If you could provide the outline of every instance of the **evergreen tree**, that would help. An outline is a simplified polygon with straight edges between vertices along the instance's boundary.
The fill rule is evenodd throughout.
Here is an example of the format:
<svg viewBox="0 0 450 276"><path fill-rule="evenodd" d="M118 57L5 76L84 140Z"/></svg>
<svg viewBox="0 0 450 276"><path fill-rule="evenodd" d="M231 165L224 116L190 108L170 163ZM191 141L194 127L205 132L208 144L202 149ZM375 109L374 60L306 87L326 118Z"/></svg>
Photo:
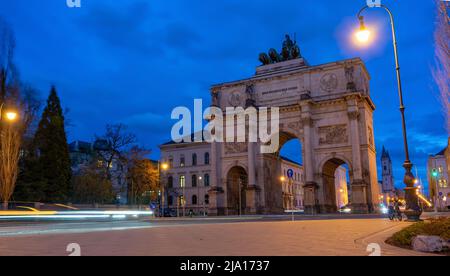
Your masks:
<svg viewBox="0 0 450 276"><path fill-rule="evenodd" d="M34 171L39 174L37 178L39 183L42 183L40 188L44 191L44 196L43 201L48 202L64 202L68 200L71 192L71 165L65 127L63 112L55 87L52 87L50 94L47 101L47 105L42 115L34 140L34 148L37 158L37 164L38 168Z"/></svg>

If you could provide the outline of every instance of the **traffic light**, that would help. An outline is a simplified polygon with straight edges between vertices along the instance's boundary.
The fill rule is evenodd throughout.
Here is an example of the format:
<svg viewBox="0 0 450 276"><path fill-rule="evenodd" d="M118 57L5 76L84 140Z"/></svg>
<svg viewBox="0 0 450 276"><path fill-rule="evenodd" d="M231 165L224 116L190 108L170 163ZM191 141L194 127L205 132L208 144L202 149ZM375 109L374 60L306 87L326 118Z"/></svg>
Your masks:
<svg viewBox="0 0 450 276"><path fill-rule="evenodd" d="M437 178L439 175L438 171L435 169L432 170L432 175L431 173L432 177Z"/></svg>

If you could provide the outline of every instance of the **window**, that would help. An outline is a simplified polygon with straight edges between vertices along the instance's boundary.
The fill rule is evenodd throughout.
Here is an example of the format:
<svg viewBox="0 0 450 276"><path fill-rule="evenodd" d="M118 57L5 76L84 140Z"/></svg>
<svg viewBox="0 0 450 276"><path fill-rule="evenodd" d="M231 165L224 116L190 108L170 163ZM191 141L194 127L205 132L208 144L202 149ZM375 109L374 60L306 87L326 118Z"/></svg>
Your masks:
<svg viewBox="0 0 450 276"><path fill-rule="evenodd" d="M196 175L192 175L192 187L197 187L197 176Z"/></svg>
<svg viewBox="0 0 450 276"><path fill-rule="evenodd" d="M168 161L169 165L169 168L173 168L174 166L173 167L174 162L173 161L173 157L170 157Z"/></svg>
<svg viewBox="0 0 450 276"><path fill-rule="evenodd" d="M198 203L197 195L193 195L192 198L192 205L197 205Z"/></svg>
<svg viewBox="0 0 450 276"><path fill-rule="evenodd" d="M169 196L168 199L168 205L171 206L173 205L173 196Z"/></svg>
<svg viewBox="0 0 450 276"><path fill-rule="evenodd" d="M207 193L205 196L205 204L208 205L209 203L209 196Z"/></svg>
<svg viewBox="0 0 450 276"><path fill-rule="evenodd" d="M173 178L174 177L170 176L168 178L168 188L171 189L173 188Z"/></svg>
<svg viewBox="0 0 450 276"><path fill-rule="evenodd" d="M209 174L205 174L204 179L204 185L205 187L209 187L210 185L210 178Z"/></svg>
<svg viewBox="0 0 450 276"><path fill-rule="evenodd" d="M447 180L443 179L441 179L440 181L439 179L439 184L440 188L448 188L448 184Z"/></svg>
<svg viewBox="0 0 450 276"><path fill-rule="evenodd" d="M185 159L184 155L181 155L180 158L180 167L185 167Z"/></svg>
<svg viewBox="0 0 450 276"><path fill-rule="evenodd" d="M204 161L205 165L209 165L210 163L210 155L207 151L207 153L205 153L204 157Z"/></svg>
<svg viewBox="0 0 450 276"><path fill-rule="evenodd" d="M186 179L184 175L182 176L180 176L179 183L181 188L184 188L186 185Z"/></svg>
<svg viewBox="0 0 450 276"><path fill-rule="evenodd" d="M197 166L197 154L194 153L192 156L192 166Z"/></svg>

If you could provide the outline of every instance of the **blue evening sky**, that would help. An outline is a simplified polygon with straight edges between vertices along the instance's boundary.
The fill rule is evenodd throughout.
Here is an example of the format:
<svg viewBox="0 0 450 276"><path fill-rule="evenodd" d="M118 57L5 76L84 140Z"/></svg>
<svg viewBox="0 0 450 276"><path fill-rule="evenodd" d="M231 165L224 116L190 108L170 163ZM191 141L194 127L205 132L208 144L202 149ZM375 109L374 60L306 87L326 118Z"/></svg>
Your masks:
<svg viewBox="0 0 450 276"><path fill-rule="evenodd" d="M93 134L102 134L105 124L123 122L138 135L141 144L153 150L152 158L159 156L157 145L169 139L172 123L170 113L174 107L182 105L192 107L194 98L203 98L205 106L209 104L209 88L212 84L239 79L253 75L258 62L258 54L272 47L279 49L285 33L296 34L303 56L313 65L359 56L364 60L372 76L371 87L372 98L377 107L375 114L375 133L378 155L385 144L393 159L397 185L401 187L403 152L400 117L388 16L381 10L371 10L366 13L367 24L377 29L376 43L369 48L359 49L351 45L350 34L358 24L355 14L365 4L365 0L291 0L287 1L273 0L157 0L81 0L82 8L68 9L65 0L0 0L0 16L9 23L15 32L17 40L16 63L20 69L22 79L38 89L45 100L52 84L56 85L64 107L70 110L68 117L72 125L69 129L69 140L92 140ZM432 78L433 59L434 0L412 0L404 1L384 0L396 16L412 160L417 166L421 177L426 180L426 160L429 154L435 154L446 146L447 137ZM299 152L294 143L282 151L295 160Z"/></svg>

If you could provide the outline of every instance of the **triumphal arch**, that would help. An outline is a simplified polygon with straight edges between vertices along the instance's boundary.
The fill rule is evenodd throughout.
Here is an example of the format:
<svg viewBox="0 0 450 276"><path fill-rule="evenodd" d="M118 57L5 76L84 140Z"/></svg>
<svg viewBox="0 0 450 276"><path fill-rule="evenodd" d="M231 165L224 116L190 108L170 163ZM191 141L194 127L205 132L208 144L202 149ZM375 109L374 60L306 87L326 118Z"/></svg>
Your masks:
<svg viewBox="0 0 450 276"><path fill-rule="evenodd" d="M337 211L334 175L337 168L346 164L349 171L351 193L350 198L352 212L358 213L376 212L379 201L373 119L374 105L370 97L369 74L362 60L357 58L318 65L310 65L302 56L296 43L287 36L280 53L273 49L266 54L260 54L261 66L257 67L255 76L246 79L214 85L211 89L212 104L224 110L230 106L253 107L279 107L280 120L279 129L280 146L292 139L300 139L302 146L301 152L305 173L304 191L305 213L328 213ZM281 213L283 211L282 190L279 179L280 172L277 161L279 154L263 154L260 150L260 143L227 143L213 142L211 150L211 189L209 193L210 215L265 214Z"/></svg>

